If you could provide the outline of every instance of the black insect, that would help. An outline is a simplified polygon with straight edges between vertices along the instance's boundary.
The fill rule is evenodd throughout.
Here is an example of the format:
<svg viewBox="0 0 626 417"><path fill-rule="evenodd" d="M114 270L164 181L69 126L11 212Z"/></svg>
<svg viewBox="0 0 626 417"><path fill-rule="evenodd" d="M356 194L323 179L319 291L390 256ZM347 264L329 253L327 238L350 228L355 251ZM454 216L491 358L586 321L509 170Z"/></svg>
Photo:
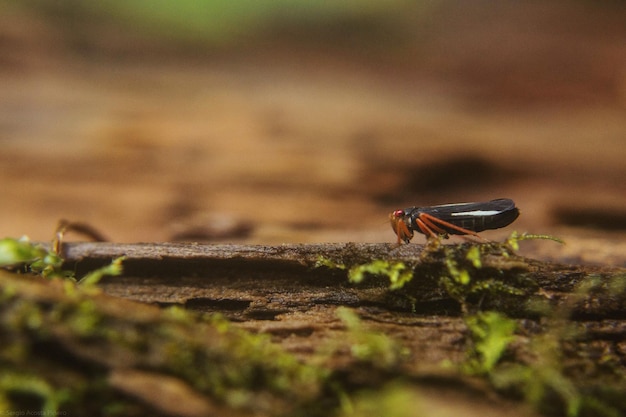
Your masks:
<svg viewBox="0 0 626 417"><path fill-rule="evenodd" d="M489 229L496 229L504 227L512 223L519 215L519 211L512 199L497 199L486 202L459 203L425 207L413 207L402 210L396 210L389 215L391 225L398 238L398 243L409 243L416 231L420 232L430 238L439 235L471 235L481 237L476 233Z"/></svg>

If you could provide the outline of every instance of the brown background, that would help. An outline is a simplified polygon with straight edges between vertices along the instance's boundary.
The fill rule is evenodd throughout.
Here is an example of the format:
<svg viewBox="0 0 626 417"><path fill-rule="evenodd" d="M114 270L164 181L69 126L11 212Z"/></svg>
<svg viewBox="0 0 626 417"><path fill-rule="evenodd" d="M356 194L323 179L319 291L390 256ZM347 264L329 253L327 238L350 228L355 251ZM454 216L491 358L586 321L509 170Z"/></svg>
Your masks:
<svg viewBox="0 0 626 417"><path fill-rule="evenodd" d="M0 237L28 235L32 240L49 240L60 218L90 223L116 242L191 241L258 243L307 242L391 242L396 239L387 222L388 212L403 207L511 197L523 212L513 227L484 234L496 240L513 231L554 234L567 240L565 247L547 242L526 244L524 251L535 257L626 266L626 7L620 2L430 2L427 6L399 2L388 9L326 15L308 19L270 16L264 25L239 28L242 33L218 40L170 35L166 26L151 31L79 8L41 8L37 1L24 3L0 2Z"/></svg>

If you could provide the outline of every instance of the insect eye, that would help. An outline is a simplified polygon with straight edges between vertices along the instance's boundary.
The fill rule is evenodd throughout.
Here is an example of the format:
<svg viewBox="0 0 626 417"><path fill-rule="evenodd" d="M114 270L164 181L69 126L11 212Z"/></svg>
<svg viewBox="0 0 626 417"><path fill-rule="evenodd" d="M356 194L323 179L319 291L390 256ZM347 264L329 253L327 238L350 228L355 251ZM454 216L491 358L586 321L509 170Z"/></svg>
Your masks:
<svg viewBox="0 0 626 417"><path fill-rule="evenodd" d="M397 210L393 212L394 217L399 218L404 216L405 214L404 210Z"/></svg>

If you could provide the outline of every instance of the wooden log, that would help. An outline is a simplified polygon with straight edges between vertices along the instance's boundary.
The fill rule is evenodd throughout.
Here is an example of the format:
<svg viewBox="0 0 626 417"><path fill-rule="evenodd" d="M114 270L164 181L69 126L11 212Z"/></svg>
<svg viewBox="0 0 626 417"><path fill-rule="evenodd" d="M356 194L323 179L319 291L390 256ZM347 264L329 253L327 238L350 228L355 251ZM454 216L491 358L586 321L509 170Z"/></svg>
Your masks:
<svg viewBox="0 0 626 417"><path fill-rule="evenodd" d="M459 382L441 374L440 362L462 363L467 360L469 333L458 295L443 287L443 277L455 279L451 269L471 269L467 285L460 280L456 290L475 285L486 290L487 296L467 301L477 308L497 310L517 319L516 342L509 346L510 356L529 359L535 353L526 351L534 335L543 332L559 342L564 369L588 370L581 374L570 373L582 390L597 383L598 368L593 359L599 352L614 365L607 378L624 369L625 311L624 271L620 269L546 263L485 250L481 257L481 267L473 266L467 255L472 246L426 247L418 245L342 244L257 246L249 245L71 243L63 245L64 266L80 274L125 255L124 275L104 278L98 285L105 293L74 290L61 282L25 277L0 271L0 284L7 300L0 311L5 339L40 349L10 365L13 370L25 369L41 373L47 384L59 384L54 375L63 375L65 366L80 362L80 369L105 369L96 376L107 375L112 390L106 395L126 394L168 415L181 398L192 406L184 415L199 415L208 410L238 416L241 410L227 410L214 393L201 390L202 383L188 376L193 375L196 364L172 365L176 372L159 373L167 363L160 354L184 341L183 348L176 350L176 359L189 360L186 354L198 340L203 353L220 347L220 321L215 328L199 316L182 321L168 314L178 314L121 299L125 298L163 306L173 304L205 312L216 312L230 319L235 327L269 335L282 349L307 363L316 361L327 346L333 346L334 354L323 363L334 380L351 389L383 386L389 378L401 375L412 381L428 381L442 377L446 384ZM391 291L388 276L370 276L360 284L348 282L348 269L376 261L406 264L415 275L407 287ZM352 347L362 345L364 336L377 347L382 335L392 341L365 365L353 355ZM271 407L290 412L293 405L280 394L262 391L260 397L271 396ZM349 307L361 320L355 331L338 315L339 307ZM225 348L224 359L210 359L211 365L233 359L237 364L258 360L264 373L265 357L231 358ZM542 320L526 306L529 300L543 301L551 310ZM306 407L309 400L324 391L322 380L311 393L297 398L296 407ZM153 399L155 383L167 381L166 394L177 400ZM94 376L85 371L74 385L79 386ZM45 362L41 369L53 368L51 376L40 372L36 361ZM410 352L412 360L404 360L401 351ZM563 336L565 330L577 329L573 336ZM246 345L244 339L233 341L232 346ZM129 352L127 347L137 345L138 352Z"/></svg>
<svg viewBox="0 0 626 417"><path fill-rule="evenodd" d="M454 245L435 247L414 244L398 246L394 244L351 243L252 245L179 243L64 243L62 253L68 268L75 270L79 275L109 262L116 257L124 256L124 276L104 279L101 286L109 293L142 301L166 304L183 304L196 309L212 311L244 312L252 317L272 317L285 312L308 308L318 304L355 306L365 304L389 310L417 311L426 314L458 314L458 304L441 287L441 277L449 273L446 257L461 255L460 263L470 245ZM579 316L616 317L626 308L624 293L613 294L609 287L611 278L625 274L624 269L578 265L565 265L538 261L510 254L502 255L488 253L482 256L482 267L472 272L483 277L495 276L499 284L517 285L526 297L534 296L547 300L562 301L590 277L597 277L596 286L605 286L572 307ZM404 263L414 270L414 277L407 291L389 291L389 280L386 276L370 277L360 285L350 284L346 276L349 267L370 263L375 260L382 260L392 263ZM509 298L499 304L497 308L519 315L523 303L518 298ZM336 265L336 269L319 266L324 265Z"/></svg>

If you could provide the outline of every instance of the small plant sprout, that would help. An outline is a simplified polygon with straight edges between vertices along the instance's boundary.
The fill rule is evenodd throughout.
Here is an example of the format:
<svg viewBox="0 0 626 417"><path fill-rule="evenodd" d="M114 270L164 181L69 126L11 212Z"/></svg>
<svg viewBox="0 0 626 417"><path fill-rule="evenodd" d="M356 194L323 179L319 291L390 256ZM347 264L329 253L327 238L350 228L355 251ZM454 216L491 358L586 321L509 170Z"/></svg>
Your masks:
<svg viewBox="0 0 626 417"><path fill-rule="evenodd" d="M26 236L20 239L6 238L0 240L0 267L25 270L48 279L61 278L76 282L75 272L63 269L62 245L65 234L71 231L77 232L97 241L106 240L99 232L87 224L70 222L61 220L56 230L49 250L41 244L32 243ZM118 257L109 265L93 271L78 281L83 285L94 285L105 275L120 275L122 271L122 262L125 257Z"/></svg>

